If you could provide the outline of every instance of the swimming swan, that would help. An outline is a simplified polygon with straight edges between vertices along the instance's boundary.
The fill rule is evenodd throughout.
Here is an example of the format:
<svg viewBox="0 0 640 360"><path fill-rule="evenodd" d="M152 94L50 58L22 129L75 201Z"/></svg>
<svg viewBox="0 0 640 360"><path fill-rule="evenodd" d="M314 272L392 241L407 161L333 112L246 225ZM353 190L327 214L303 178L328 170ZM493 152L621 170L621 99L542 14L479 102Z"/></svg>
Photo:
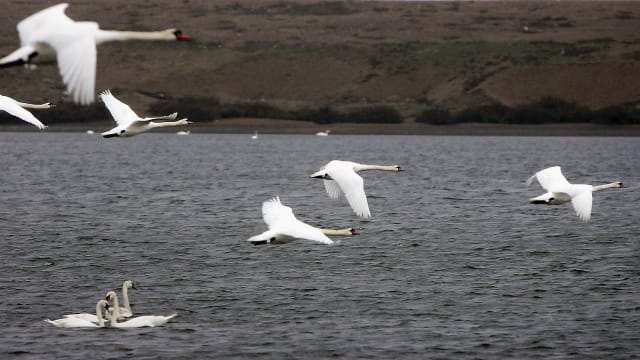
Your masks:
<svg viewBox="0 0 640 360"><path fill-rule="evenodd" d="M107 316L110 321L110 327L121 328L132 328L149 327L153 327L160 326L165 324L171 319L178 315L177 313L167 316L158 316L152 315L142 316L136 317L121 323L119 323L115 314L115 309L112 307L110 307L107 312Z"/></svg>
<svg viewBox="0 0 640 360"><path fill-rule="evenodd" d="M281 204L279 197L276 197L263 202L262 209L263 219L269 229L262 233L251 237L247 240L255 245L274 243L285 243L293 240L299 238L320 242L326 244L333 244L334 242L325 235L322 230L302 222L295 218L291 208Z"/></svg>
<svg viewBox="0 0 640 360"><path fill-rule="evenodd" d="M114 315L120 320L128 318L132 316L131 308L127 309L126 307L120 307L117 295L116 295L115 291L108 291L104 299L113 304L110 308L113 308ZM128 297L127 302L128 304ZM124 285L123 288L124 290Z"/></svg>
<svg viewBox="0 0 640 360"><path fill-rule="evenodd" d="M9 97L0 95L0 110L3 110L14 116L19 118L29 123L34 125L40 129L46 128L46 125L45 125L35 117L32 113L24 108L45 109L49 108L53 106L49 103L39 104L40 105L19 102Z"/></svg>
<svg viewBox="0 0 640 360"><path fill-rule="evenodd" d="M539 196L529 199L530 203L536 204L559 205L571 201L578 217L585 222L589 222L592 209L592 192L610 188L623 188L622 182L614 182L607 184L594 186L583 184L570 184L563 175L559 166L555 166L539 171L527 180L526 184L530 185L534 179L537 179L540 185L548 192Z"/></svg>
<svg viewBox="0 0 640 360"><path fill-rule="evenodd" d="M132 312L128 296L128 289L131 288L135 289L134 283L130 279L124 282L122 287L124 307L119 307L118 311L118 315L120 319L131 317L133 315ZM64 315L64 317L72 317L81 318L94 323L99 323L99 318L95 314L85 313L76 313ZM111 301L110 293L112 293L115 298L115 292L108 292L106 300ZM117 304L117 300L116 298L115 304Z"/></svg>
<svg viewBox="0 0 640 360"><path fill-rule="evenodd" d="M98 320L97 324L84 318L71 316L64 317L60 319L54 320L46 319L45 321L57 327L62 328L85 328L83 327L93 328L104 327L105 323L102 317L102 312L108 305L106 300L100 300L96 305L96 315L95 315Z"/></svg>
<svg viewBox="0 0 640 360"><path fill-rule="evenodd" d="M366 165L348 161L332 160L317 172L312 174L311 177L324 179L324 186L330 198L337 200L343 193L355 213L359 216L365 218L370 218L371 216L364 188L364 180L356 173L361 171L370 170L395 171L393 172L404 171L401 167L397 165L388 166L378 165Z"/></svg>
<svg viewBox="0 0 640 360"><path fill-rule="evenodd" d="M68 17L65 13L68 4L62 3L42 10L26 18L18 23L17 28L20 39L21 47L0 60L0 65L8 65L25 62L38 55L56 54L59 71L68 90L75 102L84 105L91 104L94 100L97 54L97 45L110 41L139 40L185 40L189 38L179 30L173 28L160 31L145 32L101 30L96 22L83 21L77 22Z"/></svg>
<svg viewBox="0 0 640 360"><path fill-rule="evenodd" d="M330 132L330 130L326 130L324 131L320 131L315 134L317 136L328 136Z"/></svg>
<svg viewBox="0 0 640 360"><path fill-rule="evenodd" d="M185 118L177 121L155 122L152 120L174 120L177 116L177 112L166 116L141 118L128 106L113 96L108 89L99 95L116 122L118 126L101 134L104 138L117 137L130 137L155 128L175 126L186 125L192 123Z"/></svg>

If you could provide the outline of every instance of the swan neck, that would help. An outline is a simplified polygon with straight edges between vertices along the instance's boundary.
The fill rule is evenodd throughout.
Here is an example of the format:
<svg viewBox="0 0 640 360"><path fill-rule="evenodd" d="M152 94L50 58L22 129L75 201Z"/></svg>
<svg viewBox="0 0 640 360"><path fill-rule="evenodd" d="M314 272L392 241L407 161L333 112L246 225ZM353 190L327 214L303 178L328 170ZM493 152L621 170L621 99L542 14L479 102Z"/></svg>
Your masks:
<svg viewBox="0 0 640 360"><path fill-rule="evenodd" d="M24 108L43 109L47 109L51 107L50 103L38 104L34 104L18 102L18 106L19 105Z"/></svg>
<svg viewBox="0 0 640 360"><path fill-rule="evenodd" d="M619 183L615 182L612 182L612 183L600 185L592 186L592 191L599 191L604 189L611 188L620 187Z"/></svg>
<svg viewBox="0 0 640 360"><path fill-rule="evenodd" d="M97 303L96 308L96 315L98 319L98 323L99 327L104 327L104 320L102 316L103 304L103 302L101 301Z"/></svg>
<svg viewBox="0 0 640 360"><path fill-rule="evenodd" d="M346 228L348 229L320 229L325 235L330 236L351 236L352 234L351 229Z"/></svg>
<svg viewBox="0 0 640 360"><path fill-rule="evenodd" d="M99 43L111 41L141 40L176 40L175 36L172 31L168 30L160 31L129 31L107 30L100 30L96 36L96 42Z"/></svg>
<svg viewBox="0 0 640 360"><path fill-rule="evenodd" d="M370 165L362 164L360 165L355 166L355 171L378 170L385 171L397 171L397 167L395 166L374 165Z"/></svg>
<svg viewBox="0 0 640 360"><path fill-rule="evenodd" d="M169 122L149 122L149 126L153 128L171 127L174 126L187 125L188 123L186 119L181 119L181 120Z"/></svg>
<svg viewBox="0 0 640 360"><path fill-rule="evenodd" d="M128 297L128 290L127 286L123 285L122 291L123 295L123 305L131 314L131 310L130 303Z"/></svg>

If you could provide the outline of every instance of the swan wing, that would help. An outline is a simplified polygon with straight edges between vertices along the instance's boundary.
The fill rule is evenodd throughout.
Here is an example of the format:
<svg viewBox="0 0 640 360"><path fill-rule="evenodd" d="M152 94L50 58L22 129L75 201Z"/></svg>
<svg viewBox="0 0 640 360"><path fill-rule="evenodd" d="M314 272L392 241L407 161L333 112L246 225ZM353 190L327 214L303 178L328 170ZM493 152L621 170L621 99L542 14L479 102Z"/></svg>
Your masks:
<svg viewBox="0 0 640 360"><path fill-rule="evenodd" d="M43 41L42 37L50 33L55 32L64 27L73 25L75 22L64 13L69 4L63 3L42 10L20 21L17 26L22 46L36 42Z"/></svg>
<svg viewBox="0 0 640 360"><path fill-rule="evenodd" d="M282 204L281 203L279 197L276 197L263 202L262 209L263 219L270 229L271 229L281 223L290 223L298 220L295 217L291 208Z"/></svg>
<svg viewBox="0 0 640 360"><path fill-rule="evenodd" d="M0 95L0 110L3 110L14 116L19 118L29 123L34 125L40 129L44 129L46 126L41 122L30 112L19 105L16 101L11 98L4 96Z"/></svg>
<svg viewBox="0 0 640 360"><path fill-rule="evenodd" d="M178 315L175 313L169 316L154 316L156 315L139 316L121 323L112 324L112 326L123 328L128 328L151 327L160 326L165 324L171 319Z"/></svg>
<svg viewBox="0 0 640 360"><path fill-rule="evenodd" d="M94 323L99 323L99 319L98 319L97 315L88 313L76 313L74 314L70 314L64 315L64 318L69 318L74 317L72 318L77 318L88 321Z"/></svg>
<svg viewBox="0 0 640 360"><path fill-rule="evenodd" d="M305 239L322 243L327 244L333 244L333 241L329 238L319 229L298 220L294 219L295 221L291 223L287 224L280 224L278 232L281 234L295 238Z"/></svg>
<svg viewBox="0 0 640 360"><path fill-rule="evenodd" d="M530 185L534 178L537 179L541 186L548 191L554 191L554 189L562 188L571 185L563 175L559 166L553 166L555 167L550 167L543 170L539 171L533 176L527 180L527 185Z"/></svg>
<svg viewBox="0 0 640 360"><path fill-rule="evenodd" d="M98 29L97 23L87 22L77 23L69 28L65 28L48 36L46 42L50 44L56 51L59 70L68 91L72 96L75 102L84 105L88 105L94 101L95 76L96 69L97 55L96 43L93 36Z"/></svg>
<svg viewBox="0 0 640 360"><path fill-rule="evenodd" d="M589 190L583 191L572 197L571 200L574 209L579 218L584 222L588 222L590 219L592 208L592 192Z"/></svg>
<svg viewBox="0 0 640 360"><path fill-rule="evenodd" d="M344 194L342 190L336 181L332 180L327 180L326 178L323 182L328 195L331 199L337 199Z"/></svg>
<svg viewBox="0 0 640 360"><path fill-rule="evenodd" d="M334 179L344 194L348 202L356 214L361 217L367 218L371 217L369 209L368 203L364 189L364 182L361 176L352 170L340 169L327 169L327 172L332 179Z"/></svg>
<svg viewBox="0 0 640 360"><path fill-rule="evenodd" d="M100 97L111 114L115 121L119 125L127 125L132 123L136 121L144 121L132 110L130 106L117 99L109 90L104 90L100 95Z"/></svg>
<svg viewBox="0 0 640 360"><path fill-rule="evenodd" d="M64 317L64 318L53 320L46 319L45 321L57 327L62 328L76 328L87 327L94 328L99 326L87 320L81 318L73 317Z"/></svg>
<svg viewBox="0 0 640 360"><path fill-rule="evenodd" d="M143 119L141 120L145 121L162 120L175 120L177 117L178 112L174 112L174 113L168 115L155 117L146 117Z"/></svg>

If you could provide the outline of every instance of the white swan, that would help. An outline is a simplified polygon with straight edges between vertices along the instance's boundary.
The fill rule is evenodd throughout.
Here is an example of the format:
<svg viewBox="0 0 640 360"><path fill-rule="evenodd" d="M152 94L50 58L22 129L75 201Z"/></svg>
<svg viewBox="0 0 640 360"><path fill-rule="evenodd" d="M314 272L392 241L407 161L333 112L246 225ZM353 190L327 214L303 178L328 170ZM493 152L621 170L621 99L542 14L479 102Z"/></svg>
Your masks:
<svg viewBox="0 0 640 360"><path fill-rule="evenodd" d="M131 317L133 315L128 296L128 289L131 288L135 289L134 283L130 280L125 280L122 287L124 307L118 307L118 315L120 319ZM72 314L67 314L63 317L72 317L81 318L85 320L90 321L94 323L99 323L99 318L95 314L85 313L76 313ZM111 291L107 294L106 301L111 301L112 300L111 296L116 297L115 292ZM114 302L115 306L118 304L117 297Z"/></svg>
<svg viewBox="0 0 640 360"><path fill-rule="evenodd" d="M70 316L66 316L60 319L54 320L46 319L45 321L57 327L62 328L93 328L104 327L104 320L102 317L102 313L106 306L108 305L106 300L100 300L96 305L96 312L97 324L91 321L81 317Z"/></svg>
<svg viewBox="0 0 640 360"><path fill-rule="evenodd" d="M359 216L365 218L370 218L371 216L364 188L364 182L361 176L356 173L360 171L371 170L394 171L394 172L403 171L401 167L397 165L388 166L378 165L366 165L348 161L333 160L328 163L320 170L312 174L311 177L324 179L324 186L330 198L337 200L343 193L355 213Z"/></svg>
<svg viewBox="0 0 640 360"><path fill-rule="evenodd" d="M40 105L19 102L9 97L0 95L0 110L3 110L14 116L19 118L41 129L47 128L47 127L32 114L32 113L24 108L45 109L54 106L49 103L39 104Z"/></svg>
<svg viewBox="0 0 640 360"><path fill-rule="evenodd" d="M130 317L133 315L130 306L128 303L128 296L126 299L126 305L129 305L128 307L120 307L117 295L116 295L115 291L108 291L104 299L113 304L110 308L113 308L114 315L120 320L122 320ZM123 298L125 294L124 292L125 287L123 285Z"/></svg>
<svg viewBox="0 0 640 360"><path fill-rule="evenodd" d="M254 135L252 135L251 139L253 140L257 140L258 138L258 134L257 129L254 133Z"/></svg>
<svg viewBox="0 0 640 360"><path fill-rule="evenodd" d="M150 32L114 31L101 30L96 22L75 22L64 13L69 4L63 3L42 10L26 18L18 23L17 28L20 37L21 47L0 60L0 65L6 65L25 62L38 55L56 54L59 70L68 91L73 96L74 102L84 105L94 102L94 93L97 56L97 45L110 41L137 40L185 40L189 37L176 29L172 29Z"/></svg>
<svg viewBox="0 0 640 360"><path fill-rule="evenodd" d="M328 136L330 132L330 131L328 128L327 130L318 132L317 131L316 136Z"/></svg>
<svg viewBox="0 0 640 360"><path fill-rule="evenodd" d="M527 180L526 184L530 185L533 180L537 179L540 185L548 192L539 196L529 199L530 203L538 204L557 205L571 201L578 217L585 222L589 222L592 209L592 192L610 188L623 188L622 182L614 182L607 184L595 186L583 184L570 184L563 175L559 166L555 166L539 171Z"/></svg>
<svg viewBox="0 0 640 360"><path fill-rule="evenodd" d="M192 123L185 118L177 121L154 122L153 120L174 120L177 116L177 112L166 116L141 118L128 106L113 96L108 89L99 95L116 122L118 126L101 134L104 138L117 137L130 137L155 128L175 126L186 125Z"/></svg>
<svg viewBox="0 0 640 360"><path fill-rule="evenodd" d="M119 323L113 307L110 307L107 312L107 316L110 321L110 327L121 328L132 328L149 327L153 327L160 326L165 324L171 319L178 315L177 313L167 316L163 316L149 315L136 317L131 319L124 322Z"/></svg>
<svg viewBox="0 0 640 360"><path fill-rule="evenodd" d="M276 197L263 202L262 209L263 219L269 229L263 233L250 237L248 241L255 245L274 243L285 243L297 238L300 238L328 244L335 243L325 235L322 230L297 220L291 208L281 204L279 197Z"/></svg>

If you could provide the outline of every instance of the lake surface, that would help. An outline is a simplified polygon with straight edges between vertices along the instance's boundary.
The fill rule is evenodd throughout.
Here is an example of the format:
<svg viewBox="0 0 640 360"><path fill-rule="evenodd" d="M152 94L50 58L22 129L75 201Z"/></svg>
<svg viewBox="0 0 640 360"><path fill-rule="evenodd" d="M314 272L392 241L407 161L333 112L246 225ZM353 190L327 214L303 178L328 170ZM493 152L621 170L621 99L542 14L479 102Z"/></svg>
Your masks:
<svg viewBox="0 0 640 360"><path fill-rule="evenodd" d="M247 135L203 135L146 134L127 139L108 139L81 133L0 133L0 221L1 357L5 359L174 358L457 358L637 358L640 354L640 199L640 138L357 136L262 135L255 142ZM96 302L111 289L118 290L127 278L138 284L129 294L135 314L179 315L163 327L138 329L57 329L42 320L73 312L94 312ZM362 234L330 246L299 240L285 245L251 246L246 239L267 229L261 218L261 203L275 195L300 218L320 227L357 227ZM529 204L526 199L544 193L537 183L527 187L524 181L539 169L560 164L570 182L595 184L620 180L628 187L595 193L591 223L580 222L569 204L551 207ZM357 219L344 199L329 200L321 181L308 176L331 159L404 166L407 172L363 172L373 220Z"/></svg>

